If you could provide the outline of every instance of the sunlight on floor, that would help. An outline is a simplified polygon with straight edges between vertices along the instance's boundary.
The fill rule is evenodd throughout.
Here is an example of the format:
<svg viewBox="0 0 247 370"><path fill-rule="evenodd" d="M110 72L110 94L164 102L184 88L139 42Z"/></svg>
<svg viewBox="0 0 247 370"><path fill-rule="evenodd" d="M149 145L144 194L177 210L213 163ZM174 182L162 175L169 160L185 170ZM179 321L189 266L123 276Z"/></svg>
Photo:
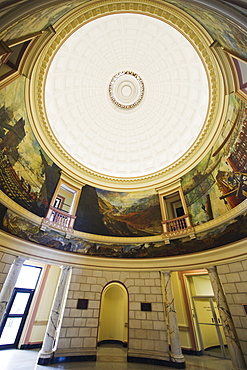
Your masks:
<svg viewBox="0 0 247 370"><path fill-rule="evenodd" d="M127 349L120 346L112 345L99 346L97 353L97 362L76 362L55 364L47 366L36 365L38 350L6 350L0 351L1 365L1 370L33 370L50 369L81 370L82 368L88 370L153 370L172 369L167 367L146 364L130 363L127 362ZM231 361L209 356L191 356L185 355L186 365L187 370L205 369L206 370L231 370L232 366Z"/></svg>

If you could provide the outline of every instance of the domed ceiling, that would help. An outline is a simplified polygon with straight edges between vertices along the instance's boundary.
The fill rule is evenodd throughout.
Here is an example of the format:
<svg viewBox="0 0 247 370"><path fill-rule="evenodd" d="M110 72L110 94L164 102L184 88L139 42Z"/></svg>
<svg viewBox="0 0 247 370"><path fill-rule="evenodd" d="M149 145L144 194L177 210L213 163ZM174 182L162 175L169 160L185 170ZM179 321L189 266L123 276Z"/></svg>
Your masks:
<svg viewBox="0 0 247 370"><path fill-rule="evenodd" d="M237 93L237 80L231 55L245 55L243 42L246 32L239 31L239 24L212 9L202 8L195 9L193 4L170 0L175 6L165 1L142 0L119 2L112 0L76 2L74 10L56 1L58 6L44 12L36 11L27 19L17 20L2 39L7 41L9 36L16 40L36 35L24 60L22 75L1 90L2 111L14 126L20 127L21 131L9 130L9 123L2 131L3 166L7 172L2 174L1 185L5 192L2 204L5 213L2 223L5 231L22 239L44 246L93 256L137 259L143 269L143 258L157 260L164 257L215 249L233 243L246 237L246 179L242 174L246 168L246 146L243 138L246 132L246 104ZM59 179L82 191L77 205L75 227L67 233L57 225L45 224L44 219ZM166 215L161 214L167 194L178 194L178 185L185 199L194 232L164 235ZM19 192L13 192L10 178L14 180ZM191 12L178 9L180 5L191 10ZM202 9L206 16L201 20ZM26 170L22 176L20 168Z"/></svg>
<svg viewBox="0 0 247 370"><path fill-rule="evenodd" d="M49 68L45 86L45 106L49 124L56 138L67 154L87 168L100 174L118 178L131 178L145 176L162 170L179 159L191 148L201 131L207 115L209 102L209 91L207 75L203 63L194 47L180 32L170 25L154 17L133 13L110 14L93 20L75 31L61 46L56 53Z"/></svg>

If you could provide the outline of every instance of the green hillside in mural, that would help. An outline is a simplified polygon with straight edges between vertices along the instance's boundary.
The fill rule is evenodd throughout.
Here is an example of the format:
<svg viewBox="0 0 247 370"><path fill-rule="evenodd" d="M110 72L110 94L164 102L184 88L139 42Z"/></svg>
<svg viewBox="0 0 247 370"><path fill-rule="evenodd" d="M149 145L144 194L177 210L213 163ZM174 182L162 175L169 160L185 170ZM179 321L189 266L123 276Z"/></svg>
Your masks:
<svg viewBox="0 0 247 370"><path fill-rule="evenodd" d="M132 192L112 192L100 189L96 189L99 201L100 211L102 214L104 223L113 235L130 236L140 236L160 234L162 233L160 208L158 196L154 191Z"/></svg>
<svg viewBox="0 0 247 370"><path fill-rule="evenodd" d="M85 186L82 191L81 199L77 211L77 217L74 228L78 230L90 233L96 233L101 235L134 237L149 236L162 233L161 220L161 216L158 196L155 191L132 192L113 192L100 189L95 189L89 186Z"/></svg>

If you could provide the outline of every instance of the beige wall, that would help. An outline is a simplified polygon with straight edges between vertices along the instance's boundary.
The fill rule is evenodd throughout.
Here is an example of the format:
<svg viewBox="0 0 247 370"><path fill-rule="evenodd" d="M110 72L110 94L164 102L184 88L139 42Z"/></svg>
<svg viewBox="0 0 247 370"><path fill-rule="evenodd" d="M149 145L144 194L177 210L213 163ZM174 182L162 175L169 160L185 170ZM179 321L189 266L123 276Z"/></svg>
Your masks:
<svg viewBox="0 0 247 370"><path fill-rule="evenodd" d="M129 355L162 358L164 351L166 357L167 340L160 272L132 272L122 271L114 272L80 268L73 268L72 277L59 341L57 355L67 353L67 355L81 355L89 353L96 353L97 338L101 293L106 284L112 281L119 281L126 286L129 296ZM242 304L247 304L247 260L224 264L217 267L219 275L233 319L243 352L247 362L247 317ZM191 348L187 318L182 296L181 284L178 273L172 272L172 280L178 321L180 332L181 345L185 348ZM50 282L46 284L40 307L35 318L36 324L48 319L48 303L50 307L56 283L55 275L50 276ZM1 287L16 256L8 253L0 252L0 283ZM40 341L45 329L45 324L42 328L34 328L31 334L30 342ZM76 310L77 298L89 298L89 310ZM140 302L152 302L152 312L140 312Z"/></svg>
<svg viewBox="0 0 247 370"><path fill-rule="evenodd" d="M28 343L32 344L33 343L41 342L43 341L47 325L54 296L59 276L60 272L60 266L51 266L45 284L44 289L42 293L40 301L37 301L38 307Z"/></svg>
<svg viewBox="0 0 247 370"><path fill-rule="evenodd" d="M129 329L128 352L130 356L146 357L169 360L165 321L164 308L160 276L160 272L125 272L123 271L115 272L92 270L73 268L72 277L67 300L60 336L58 343L58 349L55 356L90 355L96 354L97 339L101 293L106 284L112 281L118 281L125 285L129 295ZM76 309L78 298L84 298L89 299L88 310L82 310ZM152 312L144 312L140 310L141 302L148 302L152 303Z"/></svg>
<svg viewBox="0 0 247 370"><path fill-rule="evenodd" d="M98 341L111 340L116 340L127 344L128 338L128 331L125 322L128 326L128 296L126 288L121 284L114 282L107 285L103 292L101 296L100 315L99 331L98 336Z"/></svg>
<svg viewBox="0 0 247 370"><path fill-rule="evenodd" d="M191 350L192 348L191 337L190 330L188 322L186 309L183 297L181 282L179 278L178 272L173 272L172 275L172 283L174 298L174 300L177 316L178 325L179 329L180 343L182 348L185 349Z"/></svg>
<svg viewBox="0 0 247 370"><path fill-rule="evenodd" d="M42 292L41 299L38 298L39 294L40 287L43 276L42 275L36 290L21 337L19 344L19 347L24 344L31 344L43 341L46 328L50 314L50 311L54 296L60 271L59 266L51 266L48 275L44 288ZM10 268L12 264L15 260L16 256L6 253L0 251L0 291L9 272ZM25 263L39 266L44 268L46 266L44 264L32 261L27 259ZM34 322L32 322L33 314L36 309L36 304L38 308L35 315ZM28 334L28 341L25 341L26 335L30 330L30 337Z"/></svg>
<svg viewBox="0 0 247 370"><path fill-rule="evenodd" d="M60 195L65 198L64 199L63 206L61 207L64 211L69 212L73 201L74 195L74 194L67 191L60 187L59 192L58 190L58 195Z"/></svg>
<svg viewBox="0 0 247 370"><path fill-rule="evenodd" d="M240 262L231 263L223 265L217 267L218 273L224 290L231 314L233 318L234 323L240 343L242 350L244 354L246 363L247 363L247 317L244 309L242 304L247 304L247 260L244 260Z"/></svg>

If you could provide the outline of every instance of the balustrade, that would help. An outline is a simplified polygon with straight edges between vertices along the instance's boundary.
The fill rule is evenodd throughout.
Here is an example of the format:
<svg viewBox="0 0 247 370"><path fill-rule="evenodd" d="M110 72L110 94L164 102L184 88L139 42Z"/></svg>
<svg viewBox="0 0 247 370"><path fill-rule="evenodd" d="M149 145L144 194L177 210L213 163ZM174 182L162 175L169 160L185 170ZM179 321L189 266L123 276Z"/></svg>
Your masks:
<svg viewBox="0 0 247 370"><path fill-rule="evenodd" d="M76 218L76 216L68 214L68 213L64 211L59 209L52 206L50 206L47 214L46 219L47 221L53 223L58 226L64 228L72 229Z"/></svg>
<svg viewBox="0 0 247 370"><path fill-rule="evenodd" d="M187 214L173 219L162 221L164 232L165 233L179 232L188 229L192 228L191 227L189 219L189 215Z"/></svg>

